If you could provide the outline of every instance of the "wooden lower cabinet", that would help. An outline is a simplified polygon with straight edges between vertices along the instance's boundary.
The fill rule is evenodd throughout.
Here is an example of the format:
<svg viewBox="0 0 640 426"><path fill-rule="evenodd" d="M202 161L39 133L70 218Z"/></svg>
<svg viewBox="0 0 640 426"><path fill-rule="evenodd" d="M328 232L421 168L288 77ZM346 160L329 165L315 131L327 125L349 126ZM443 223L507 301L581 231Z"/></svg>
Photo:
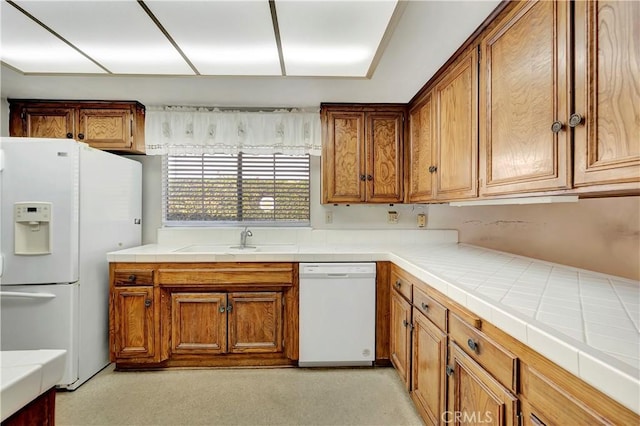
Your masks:
<svg viewBox="0 0 640 426"><path fill-rule="evenodd" d="M155 323L153 287L145 286L136 287L119 287L112 290L111 307L110 337L113 356L119 359L134 359L138 362L157 362L156 354Z"/></svg>
<svg viewBox="0 0 640 426"><path fill-rule="evenodd" d="M283 314L282 292L253 292L249 293L232 293L228 295L228 344L230 353L273 353L282 351L283 333Z"/></svg>
<svg viewBox="0 0 640 426"><path fill-rule="evenodd" d="M227 316L226 312L227 298L226 293L188 293L176 292L169 295L171 307L171 318L166 318L163 329L171 330L171 354L206 354L213 355L227 352Z"/></svg>
<svg viewBox="0 0 640 426"><path fill-rule="evenodd" d="M298 355L298 300L297 265L289 263L206 263L180 264L166 263L154 264L111 263L110 267L111 285L110 324L111 361L116 363L117 368L148 368L224 366L294 365Z"/></svg>
<svg viewBox="0 0 640 426"><path fill-rule="evenodd" d="M449 367L450 379L449 408L444 417L444 422L458 425L489 424L503 426L518 425L518 399L453 342L450 346L451 352Z"/></svg>
<svg viewBox="0 0 640 426"><path fill-rule="evenodd" d="M390 316L391 321L390 334L390 355L391 361L404 383L406 388L409 389L410 384L411 336L411 304L401 296L396 290L391 292Z"/></svg>
<svg viewBox="0 0 640 426"><path fill-rule="evenodd" d="M431 322L418 309L413 308L413 340L411 394L413 400L426 423L432 425L442 424L446 406L446 400L447 378L446 374L447 354L447 335Z"/></svg>

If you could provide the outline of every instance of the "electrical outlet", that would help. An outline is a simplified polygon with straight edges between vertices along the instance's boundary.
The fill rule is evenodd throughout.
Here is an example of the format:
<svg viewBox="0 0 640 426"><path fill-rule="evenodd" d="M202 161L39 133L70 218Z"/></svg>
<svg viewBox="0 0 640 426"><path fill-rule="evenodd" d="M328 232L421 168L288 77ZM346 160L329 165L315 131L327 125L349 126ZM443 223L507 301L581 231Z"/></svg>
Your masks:
<svg viewBox="0 0 640 426"><path fill-rule="evenodd" d="M419 213L417 216L417 226L420 228L424 228L426 225L427 218L425 213Z"/></svg>
<svg viewBox="0 0 640 426"><path fill-rule="evenodd" d="M326 211L325 214L325 223L327 224L331 224L333 221L333 212L331 211Z"/></svg>
<svg viewBox="0 0 640 426"><path fill-rule="evenodd" d="M395 211L388 211L388 213L387 222L391 224L397 224L398 222L398 213Z"/></svg>

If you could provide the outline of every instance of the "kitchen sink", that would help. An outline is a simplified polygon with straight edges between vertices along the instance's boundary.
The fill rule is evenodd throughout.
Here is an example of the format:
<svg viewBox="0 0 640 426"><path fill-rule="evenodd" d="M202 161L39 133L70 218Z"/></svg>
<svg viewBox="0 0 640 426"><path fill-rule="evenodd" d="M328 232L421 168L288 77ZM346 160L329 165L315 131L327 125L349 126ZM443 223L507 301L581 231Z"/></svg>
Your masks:
<svg viewBox="0 0 640 426"><path fill-rule="evenodd" d="M198 244L194 245L190 245L176 250L173 252L190 253L208 253L227 254L250 253L256 252L267 253L280 253L297 252L297 247L294 245L279 244L281 245L249 245L245 246L235 245L219 245Z"/></svg>

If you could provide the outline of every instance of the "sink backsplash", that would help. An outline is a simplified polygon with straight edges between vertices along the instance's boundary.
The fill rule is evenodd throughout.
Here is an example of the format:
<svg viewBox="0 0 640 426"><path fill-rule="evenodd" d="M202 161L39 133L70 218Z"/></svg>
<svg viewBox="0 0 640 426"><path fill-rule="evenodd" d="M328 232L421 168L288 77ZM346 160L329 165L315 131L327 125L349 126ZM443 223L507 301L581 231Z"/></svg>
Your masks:
<svg viewBox="0 0 640 426"><path fill-rule="evenodd" d="M285 244L330 245L334 244L347 245L359 245L373 243L405 244L428 243L438 244L458 242L458 230L331 230L302 228L248 227L254 236L247 238L247 244L251 245L270 244ZM194 244L238 244L240 240L240 233L245 227L219 228L207 228L159 228L157 232L158 245L183 246Z"/></svg>

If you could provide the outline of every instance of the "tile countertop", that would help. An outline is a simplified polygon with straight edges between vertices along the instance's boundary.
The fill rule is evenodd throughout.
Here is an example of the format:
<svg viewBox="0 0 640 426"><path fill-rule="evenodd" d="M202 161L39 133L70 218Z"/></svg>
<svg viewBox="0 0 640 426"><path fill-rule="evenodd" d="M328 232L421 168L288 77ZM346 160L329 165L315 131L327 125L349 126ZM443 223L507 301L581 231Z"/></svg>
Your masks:
<svg viewBox="0 0 640 426"><path fill-rule="evenodd" d="M282 261L305 262L342 261L391 261L444 294L587 382L640 415L640 282L469 245L453 243L438 244L384 245L379 243L362 245L336 244L310 244L271 246L269 250L245 253L230 253L215 245L187 252L175 252L185 246L150 245L109 253L108 260L112 262L159 262Z"/></svg>
<svg viewBox="0 0 640 426"><path fill-rule="evenodd" d="M65 368L66 350L25 350L21 351L0 351L0 411L1 421L3 421L58 383L62 377Z"/></svg>

